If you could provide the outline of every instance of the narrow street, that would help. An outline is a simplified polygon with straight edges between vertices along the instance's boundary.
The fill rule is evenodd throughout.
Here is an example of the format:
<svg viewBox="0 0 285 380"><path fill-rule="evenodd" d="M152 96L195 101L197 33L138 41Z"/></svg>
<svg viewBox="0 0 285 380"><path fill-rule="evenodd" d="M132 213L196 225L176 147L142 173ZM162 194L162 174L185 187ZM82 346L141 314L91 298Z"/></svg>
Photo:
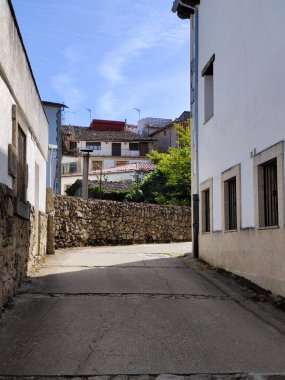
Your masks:
<svg viewBox="0 0 285 380"><path fill-rule="evenodd" d="M67 376L89 379L99 375L111 376L116 375L151 375L140 378L145 380L161 374L193 375L193 379L210 379L205 374L224 374L251 373L285 373L285 334L284 313L265 303L257 303L250 299L250 292L223 275L206 268L203 264L185 256L191 249L191 243L83 248L59 250L55 256L47 257L44 265L33 277L26 280L19 289L12 308L5 310L0 321L0 378L32 376L36 378L63 378Z"/></svg>

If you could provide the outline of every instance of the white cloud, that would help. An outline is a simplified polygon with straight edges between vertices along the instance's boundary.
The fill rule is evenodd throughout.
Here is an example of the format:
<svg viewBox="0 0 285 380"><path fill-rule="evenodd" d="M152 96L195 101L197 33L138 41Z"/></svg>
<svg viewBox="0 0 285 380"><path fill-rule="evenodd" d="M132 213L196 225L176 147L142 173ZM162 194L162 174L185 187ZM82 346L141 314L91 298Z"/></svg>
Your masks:
<svg viewBox="0 0 285 380"><path fill-rule="evenodd" d="M98 110L100 110L100 114L105 118L106 117L111 118L111 119L116 117L117 113L116 102L114 94L112 91L107 91L99 98L98 103Z"/></svg>
<svg viewBox="0 0 285 380"><path fill-rule="evenodd" d="M153 48L158 45L160 46L166 46L168 53L171 49L175 49L179 45L185 44L185 36L186 26L182 24L177 30L177 25L165 25L161 19L160 22L154 22L150 19L131 29L129 33L129 37L110 52L106 54L101 65L99 70L101 74L108 82L112 86L124 82L126 78L124 71L128 64L133 63L138 58L144 55L147 50Z"/></svg>
<svg viewBox="0 0 285 380"><path fill-rule="evenodd" d="M73 74L68 72L66 73L61 73L52 77L52 84L54 88L57 92L59 94L60 98L65 100L65 103L74 108L83 103L86 97L83 91L81 91L80 87L76 85Z"/></svg>
<svg viewBox="0 0 285 380"><path fill-rule="evenodd" d="M56 92L59 94L60 98L64 99L65 103L69 106L76 109L79 106L85 101L87 97L78 84L76 80L78 70L80 70L80 66L82 59L78 52L72 47L67 47L63 53L63 63L62 67L64 67L65 71L57 74L52 77L51 80L52 85Z"/></svg>

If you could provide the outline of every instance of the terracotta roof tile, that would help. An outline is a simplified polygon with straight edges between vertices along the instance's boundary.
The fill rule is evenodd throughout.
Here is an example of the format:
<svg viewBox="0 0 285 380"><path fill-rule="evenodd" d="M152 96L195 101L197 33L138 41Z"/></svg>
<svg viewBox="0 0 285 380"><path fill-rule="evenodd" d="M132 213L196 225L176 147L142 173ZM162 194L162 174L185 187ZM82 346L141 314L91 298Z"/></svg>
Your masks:
<svg viewBox="0 0 285 380"><path fill-rule="evenodd" d="M123 165L111 168L104 169L103 168L102 173L106 174L107 173L130 172L134 172L136 171L145 172L150 172L154 170L156 166L156 164L150 163L135 163L133 164ZM97 170L96 173L100 173L100 170Z"/></svg>
<svg viewBox="0 0 285 380"><path fill-rule="evenodd" d="M62 128L63 134L68 135L73 135L75 140L88 141L153 141L153 139L145 136L141 136L133 132L127 131L99 131L93 130L89 127L73 126L66 126L65 124Z"/></svg>

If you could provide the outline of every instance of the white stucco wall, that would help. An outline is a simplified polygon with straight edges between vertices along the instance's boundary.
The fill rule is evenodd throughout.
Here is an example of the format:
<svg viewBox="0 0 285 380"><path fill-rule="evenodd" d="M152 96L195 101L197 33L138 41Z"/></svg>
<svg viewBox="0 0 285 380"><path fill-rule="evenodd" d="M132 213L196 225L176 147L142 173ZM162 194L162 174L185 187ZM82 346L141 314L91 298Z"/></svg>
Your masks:
<svg viewBox="0 0 285 380"><path fill-rule="evenodd" d="M202 0L199 9L199 166L200 184L213 176L213 230L222 230L221 183L221 173L227 169L237 164L241 164L241 227L251 227L255 226L254 217L253 163L250 152L256 149L257 153L285 139L284 112L284 99L285 79L284 72L285 52L285 26L284 22L285 8L285 0L274 0L269 4L267 0L214 0ZM204 81L200 74L202 70L213 54L215 54L214 71L214 116L204 125Z"/></svg>
<svg viewBox="0 0 285 380"><path fill-rule="evenodd" d="M49 126L49 144L56 145L57 145L57 113L59 109L59 108L52 107L50 106L44 105L44 109L48 120Z"/></svg>
<svg viewBox="0 0 285 380"><path fill-rule="evenodd" d="M7 0L0 0L0 49L1 53L0 58L0 73L21 113L34 137L45 159L47 159L48 145L48 124L36 86L34 82L24 50Z"/></svg>
<svg viewBox="0 0 285 380"><path fill-rule="evenodd" d="M11 112L13 101L13 99L11 95L1 77L0 78L0 92L1 96L0 107L0 128L1 132L0 145L0 163L1 167L0 174L0 182L6 185L12 189L12 177L8 175L8 146L12 141L12 123Z"/></svg>
<svg viewBox="0 0 285 380"><path fill-rule="evenodd" d="M1 131L0 146L0 160L1 164L0 177L0 182L12 188L12 178L8 173L8 145L12 143L12 106L16 104L16 119L26 136L26 159L28 166L28 186L26 194L26 200L34 206L38 207L40 211L45 211L46 185L46 164L48 140L48 123L43 110L40 98L37 91L16 27L7 0L0 0L0 70L0 124ZM36 180L36 162L38 166L38 177Z"/></svg>

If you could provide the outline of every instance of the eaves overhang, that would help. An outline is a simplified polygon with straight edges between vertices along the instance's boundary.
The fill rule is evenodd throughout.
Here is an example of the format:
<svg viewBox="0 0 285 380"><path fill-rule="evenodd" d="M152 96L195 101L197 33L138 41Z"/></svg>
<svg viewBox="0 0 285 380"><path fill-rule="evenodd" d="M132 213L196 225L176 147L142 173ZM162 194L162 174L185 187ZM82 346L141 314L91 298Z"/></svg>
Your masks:
<svg viewBox="0 0 285 380"><path fill-rule="evenodd" d="M199 5L200 4L200 0L176 0L173 2L172 11L172 12L177 13L177 16L182 19L190 19L192 15L193 13L194 15L194 9L189 8L191 7L195 7Z"/></svg>

